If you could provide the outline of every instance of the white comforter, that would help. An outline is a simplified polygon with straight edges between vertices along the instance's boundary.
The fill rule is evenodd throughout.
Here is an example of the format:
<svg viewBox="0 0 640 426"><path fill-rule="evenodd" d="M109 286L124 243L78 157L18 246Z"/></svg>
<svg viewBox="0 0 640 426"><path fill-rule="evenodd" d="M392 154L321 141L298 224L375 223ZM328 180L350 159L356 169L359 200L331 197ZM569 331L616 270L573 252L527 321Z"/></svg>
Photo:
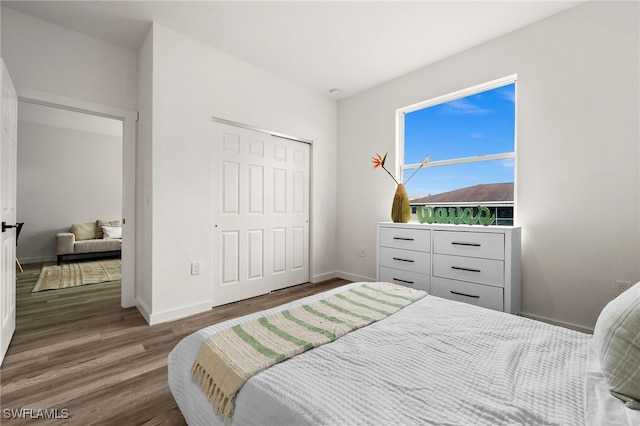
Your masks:
<svg viewBox="0 0 640 426"><path fill-rule="evenodd" d="M584 424L584 378L590 335L515 316L431 296L427 296L386 319L351 333L333 342L306 352L274 366L250 379L238 393L232 425L568 425ZM201 343L211 334L245 320L262 316L262 312L222 323L203 329L185 338L169 355L169 386L189 425L217 425L221 423L189 372ZM344 289L344 287L291 303L287 307L316 300Z"/></svg>

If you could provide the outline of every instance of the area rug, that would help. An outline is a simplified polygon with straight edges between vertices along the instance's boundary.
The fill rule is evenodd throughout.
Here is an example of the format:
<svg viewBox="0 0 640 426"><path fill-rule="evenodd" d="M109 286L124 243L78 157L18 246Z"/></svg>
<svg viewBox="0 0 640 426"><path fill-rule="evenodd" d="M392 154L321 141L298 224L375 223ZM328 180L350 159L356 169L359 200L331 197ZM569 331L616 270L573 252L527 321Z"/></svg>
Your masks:
<svg viewBox="0 0 640 426"><path fill-rule="evenodd" d="M91 284L120 280L121 278L121 259L109 259L109 260L85 262L69 263L60 265L44 266L34 287L31 293L47 290L68 288Z"/></svg>

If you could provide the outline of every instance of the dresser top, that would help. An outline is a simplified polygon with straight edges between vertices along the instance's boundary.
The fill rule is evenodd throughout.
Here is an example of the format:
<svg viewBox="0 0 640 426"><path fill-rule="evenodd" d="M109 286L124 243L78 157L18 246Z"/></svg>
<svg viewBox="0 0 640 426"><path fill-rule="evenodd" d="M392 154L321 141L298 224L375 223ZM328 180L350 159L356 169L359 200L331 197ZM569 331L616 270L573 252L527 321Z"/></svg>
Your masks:
<svg viewBox="0 0 640 426"><path fill-rule="evenodd" d="M492 225L488 226L476 225L470 225L462 224L458 225L448 224L440 224L436 223L432 224L422 224L417 221L406 223L386 222L381 222L377 223L377 226L392 227L416 229L448 230L475 232L501 232L499 233L519 232L521 228L520 226L506 226Z"/></svg>

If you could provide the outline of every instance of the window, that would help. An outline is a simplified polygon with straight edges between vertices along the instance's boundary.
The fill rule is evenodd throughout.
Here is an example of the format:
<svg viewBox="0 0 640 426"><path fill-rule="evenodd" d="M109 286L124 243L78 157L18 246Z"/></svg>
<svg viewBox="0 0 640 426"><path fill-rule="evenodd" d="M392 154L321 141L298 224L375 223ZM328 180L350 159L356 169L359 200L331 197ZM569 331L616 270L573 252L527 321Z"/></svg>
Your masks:
<svg viewBox="0 0 640 426"><path fill-rule="evenodd" d="M413 211L419 206L477 208L478 204L488 207L496 217L495 225L513 225L515 165L516 161L515 136L516 81L515 75L398 110L398 126L399 132L398 157L402 163L399 169L402 181L406 181L418 168L426 156L430 155L430 161L405 184Z"/></svg>

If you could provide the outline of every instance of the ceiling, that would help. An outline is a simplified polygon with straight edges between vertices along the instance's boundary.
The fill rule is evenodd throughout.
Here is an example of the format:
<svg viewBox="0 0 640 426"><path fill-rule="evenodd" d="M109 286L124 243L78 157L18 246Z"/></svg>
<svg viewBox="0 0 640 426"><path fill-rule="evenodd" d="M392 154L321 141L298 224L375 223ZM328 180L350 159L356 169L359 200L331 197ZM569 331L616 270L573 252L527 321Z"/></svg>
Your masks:
<svg viewBox="0 0 640 426"><path fill-rule="evenodd" d="M154 21L299 84L337 99L346 97L450 56L579 4L585 1L451 1L360 1L105 1L1 1L3 6L129 49L137 51ZM339 89L339 94L329 94L330 89Z"/></svg>

